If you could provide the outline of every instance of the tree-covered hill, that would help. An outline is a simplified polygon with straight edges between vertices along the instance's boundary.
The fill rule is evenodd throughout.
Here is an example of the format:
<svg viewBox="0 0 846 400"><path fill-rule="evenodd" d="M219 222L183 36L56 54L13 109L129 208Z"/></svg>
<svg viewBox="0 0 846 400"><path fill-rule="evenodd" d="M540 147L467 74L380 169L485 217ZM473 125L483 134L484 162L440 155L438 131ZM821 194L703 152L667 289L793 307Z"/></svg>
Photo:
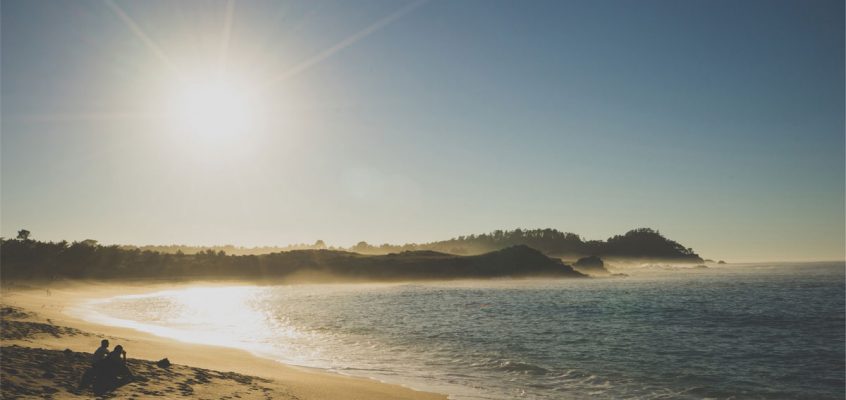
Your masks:
<svg viewBox="0 0 846 400"><path fill-rule="evenodd" d="M229 255L209 250L194 254L173 254L122 248L118 246L101 246L92 241L76 242L42 242L24 238L0 242L0 275L5 280L102 279L224 279L267 280L291 279L310 280L322 279L389 280L484 278L495 277L584 277L569 266L526 246L516 246L481 255L461 256L427 251L380 255L369 255L333 250L298 250L260 255Z"/></svg>
<svg viewBox="0 0 846 400"><path fill-rule="evenodd" d="M123 249L132 250L150 251L173 254L195 254L211 251L217 253L222 251L229 255L258 255L297 250L331 250L348 251L363 254L384 254L428 250L458 255L477 255L517 245L526 245L552 257L578 258L584 256L599 256L605 258L643 259L698 263L703 261L693 250L665 237L655 230L648 228L634 229L622 235L616 235L606 240L584 240L578 234L549 229L518 230L499 230L489 233L467 235L445 240L426 243L388 244L374 245L363 241L349 248L328 246L324 241L318 240L313 244L297 244L280 247L271 246L247 248L229 245L206 247L177 245L157 246L122 246Z"/></svg>
<svg viewBox="0 0 846 400"><path fill-rule="evenodd" d="M413 250L430 250L456 254L479 254L517 245L525 245L538 250L549 256L560 257L601 256L599 257L662 260L688 262L703 262L693 250L663 236L658 231L647 228L633 229L622 235L616 235L605 241L594 240L586 241L574 233L561 232L555 229L513 230L499 230L486 234L462 236L447 240L422 244L388 245L374 246L361 242L349 250L366 254L377 254Z"/></svg>

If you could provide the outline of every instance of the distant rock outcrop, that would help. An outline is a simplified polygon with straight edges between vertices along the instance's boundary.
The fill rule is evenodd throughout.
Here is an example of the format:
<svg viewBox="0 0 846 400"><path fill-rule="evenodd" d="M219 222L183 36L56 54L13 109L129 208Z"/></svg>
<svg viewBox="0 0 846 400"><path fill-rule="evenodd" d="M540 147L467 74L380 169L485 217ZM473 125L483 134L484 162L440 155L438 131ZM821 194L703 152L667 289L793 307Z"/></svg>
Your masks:
<svg viewBox="0 0 846 400"><path fill-rule="evenodd" d="M590 256L581 258L574 263L573 267L577 270L584 273L591 274L600 274L605 275L610 273L605 267L603 260L597 256Z"/></svg>
<svg viewBox="0 0 846 400"><path fill-rule="evenodd" d="M604 263L600 257L596 256L591 256L585 257L579 259L573 266L579 267L586 268L591 268L604 267Z"/></svg>

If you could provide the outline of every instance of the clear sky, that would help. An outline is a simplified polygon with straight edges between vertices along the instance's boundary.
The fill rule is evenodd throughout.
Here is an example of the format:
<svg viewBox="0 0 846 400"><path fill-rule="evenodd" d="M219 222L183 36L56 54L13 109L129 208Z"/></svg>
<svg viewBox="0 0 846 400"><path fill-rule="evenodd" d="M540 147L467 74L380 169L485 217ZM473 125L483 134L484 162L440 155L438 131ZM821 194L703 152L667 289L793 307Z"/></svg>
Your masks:
<svg viewBox="0 0 846 400"><path fill-rule="evenodd" d="M652 227L707 257L732 261L844 259L844 1L448 1L406 2L397 0L181 2L165 1L2 1L2 195L2 236L11 237L22 227L41 240L97 239L104 243L273 245L324 240L330 244L423 242L498 229L550 227L600 240L636 227ZM223 82L226 90L202 82Z"/></svg>

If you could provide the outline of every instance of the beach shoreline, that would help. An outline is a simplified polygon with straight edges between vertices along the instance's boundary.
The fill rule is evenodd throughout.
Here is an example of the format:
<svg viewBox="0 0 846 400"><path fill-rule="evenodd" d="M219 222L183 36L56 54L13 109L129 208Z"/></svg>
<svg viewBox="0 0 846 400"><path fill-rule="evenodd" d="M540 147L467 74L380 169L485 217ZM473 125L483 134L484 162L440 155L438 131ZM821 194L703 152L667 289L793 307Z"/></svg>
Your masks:
<svg viewBox="0 0 846 400"><path fill-rule="evenodd" d="M153 362L167 357L175 365L211 371L222 371L260 378L269 382L261 390L277 390L272 398L313 399L446 399L445 395L419 391L366 378L348 376L310 368L289 365L255 355L247 351L234 348L186 342L158 336L129 328L111 326L85 320L69 312L77 306L86 302L117 296L196 287L250 285L256 283L240 281L212 281L187 283L143 282L55 282L48 284L3 284L1 297L4 310L28 315L24 323L56 327L55 332L30 334L23 337L3 337L2 346L6 351L13 346L35 349L92 353L102 339L109 339L113 345L122 344L131 359ZM162 394L166 397L176 396L197 397L197 391ZM131 384L116 390L115 395L132 395ZM50 379L42 377L36 384L50 386ZM217 384L228 390L225 385L239 385L236 381L221 383ZM9 322L4 311L4 325ZM3 384L4 396L8 388ZM62 332L79 332L70 335ZM208 398L222 395L217 393Z"/></svg>

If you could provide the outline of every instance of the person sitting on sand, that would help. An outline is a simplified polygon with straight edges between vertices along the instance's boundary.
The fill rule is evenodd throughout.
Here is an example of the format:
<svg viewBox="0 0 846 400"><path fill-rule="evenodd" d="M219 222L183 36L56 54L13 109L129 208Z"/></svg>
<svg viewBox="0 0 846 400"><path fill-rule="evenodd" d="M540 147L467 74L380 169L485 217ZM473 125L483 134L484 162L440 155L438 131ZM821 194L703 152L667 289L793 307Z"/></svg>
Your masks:
<svg viewBox="0 0 846 400"><path fill-rule="evenodd" d="M95 350L92 360L92 366L94 366L99 362L106 358L109 353L108 346L109 348L109 341L105 339L101 341L101 346Z"/></svg>
<svg viewBox="0 0 846 400"><path fill-rule="evenodd" d="M117 345L111 353L109 353L105 360L106 366L117 377L123 377L132 378L134 377L131 371L126 364L126 353L121 345Z"/></svg>
<svg viewBox="0 0 846 400"><path fill-rule="evenodd" d="M101 369L100 365L107 357L110 353L108 349L109 345L109 341L105 339L101 340L101 346L95 350L94 354L91 360L91 367L86 370L83 375L80 382L80 389L87 387L92 384L96 376L97 370Z"/></svg>
<svg viewBox="0 0 846 400"><path fill-rule="evenodd" d="M96 364L94 368L94 392L99 395L105 393L125 384L134 379L134 376L126 364L126 353L120 344L111 351L106 358Z"/></svg>

